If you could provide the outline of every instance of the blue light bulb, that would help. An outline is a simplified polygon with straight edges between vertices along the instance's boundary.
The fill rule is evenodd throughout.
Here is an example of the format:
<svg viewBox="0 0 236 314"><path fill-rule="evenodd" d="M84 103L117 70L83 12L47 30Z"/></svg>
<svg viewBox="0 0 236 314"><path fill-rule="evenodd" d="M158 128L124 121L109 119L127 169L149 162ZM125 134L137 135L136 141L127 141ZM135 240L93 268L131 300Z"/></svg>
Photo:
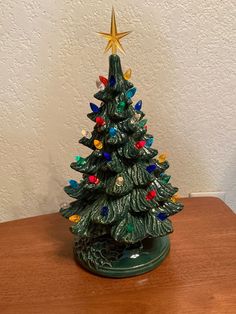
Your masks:
<svg viewBox="0 0 236 314"><path fill-rule="evenodd" d="M156 218L157 218L162 221L163 221L169 216L164 213L160 212L161 213L156 214Z"/></svg>
<svg viewBox="0 0 236 314"><path fill-rule="evenodd" d="M132 98L135 94L137 90L135 87L130 88L127 92L126 90L126 97L128 98Z"/></svg>
<svg viewBox="0 0 236 314"><path fill-rule="evenodd" d="M109 209L107 209L109 208L105 206L101 208L101 215L105 217L108 216Z"/></svg>
<svg viewBox="0 0 236 314"><path fill-rule="evenodd" d="M79 188L79 185L77 181L73 180L70 180L68 181L71 187L75 189Z"/></svg>
<svg viewBox="0 0 236 314"><path fill-rule="evenodd" d="M110 87L114 87L116 83L116 80L114 76L112 74L109 80L109 85Z"/></svg>
<svg viewBox="0 0 236 314"><path fill-rule="evenodd" d="M112 138L113 137L116 135L117 131L117 129L112 127L109 129L109 134Z"/></svg>
<svg viewBox="0 0 236 314"><path fill-rule="evenodd" d="M142 107L142 100L139 100L134 107L134 108L136 111L140 111Z"/></svg>
<svg viewBox="0 0 236 314"><path fill-rule="evenodd" d="M152 136L150 139L149 137L146 141L145 147L146 146L147 147L151 147L153 143L154 139Z"/></svg>
<svg viewBox="0 0 236 314"><path fill-rule="evenodd" d="M110 154L106 152L103 152L103 154L104 158L108 161L111 161L112 159Z"/></svg>
<svg viewBox="0 0 236 314"><path fill-rule="evenodd" d="M157 167L156 164L153 164L148 166L147 165L146 169L149 173L153 172Z"/></svg>
<svg viewBox="0 0 236 314"><path fill-rule="evenodd" d="M99 113L100 111L99 107L93 103L90 103L90 107L93 112L95 113Z"/></svg>

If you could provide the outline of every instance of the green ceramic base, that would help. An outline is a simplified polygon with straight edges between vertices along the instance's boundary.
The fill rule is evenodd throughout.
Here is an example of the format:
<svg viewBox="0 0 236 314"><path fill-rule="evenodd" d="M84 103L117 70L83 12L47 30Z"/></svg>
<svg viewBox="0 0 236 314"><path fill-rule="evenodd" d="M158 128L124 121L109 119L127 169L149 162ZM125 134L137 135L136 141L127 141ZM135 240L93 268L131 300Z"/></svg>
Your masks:
<svg viewBox="0 0 236 314"><path fill-rule="evenodd" d="M162 262L168 254L170 249L170 242L168 236L158 238L147 238L137 244L129 246L119 245L111 239L109 238L102 237L93 241L77 239L75 242L74 253L77 262L89 271L102 276L118 278L136 276L152 270Z"/></svg>

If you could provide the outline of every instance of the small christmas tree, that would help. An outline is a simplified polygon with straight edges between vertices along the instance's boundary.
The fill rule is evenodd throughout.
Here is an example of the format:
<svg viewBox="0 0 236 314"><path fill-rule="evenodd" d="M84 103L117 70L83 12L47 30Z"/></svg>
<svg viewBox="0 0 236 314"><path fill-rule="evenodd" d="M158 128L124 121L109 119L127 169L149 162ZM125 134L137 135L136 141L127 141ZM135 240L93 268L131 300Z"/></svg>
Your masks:
<svg viewBox="0 0 236 314"><path fill-rule="evenodd" d="M158 155L157 150L152 148L153 136L147 132L147 121L144 117L141 99L133 107L132 99L137 90L130 81L131 69L123 73L119 57L116 53L116 48L123 49L119 40L130 32L117 33L114 10L112 11L111 34L101 33L108 41L106 51L112 48L112 54L109 59L109 72L108 79L100 76L97 84L99 91L93 96L101 102L100 106L90 103L92 112L88 114L88 118L94 121L95 125L91 134L83 130L83 136L79 142L92 150L91 154L85 158L77 156L76 161L71 164L71 168L82 173L83 177L79 183L74 180L69 180L70 185L65 187L65 192L76 200L67 206L62 207L60 211L62 215L72 221L71 231L76 235L74 252L77 259L82 265L92 271L106 276L121 277L136 275L150 270L159 264L169 252L169 241L167 235L173 231L169 216L177 213L184 207L177 201L176 194L178 189L169 183L170 176L164 173L169 166L165 154Z"/></svg>

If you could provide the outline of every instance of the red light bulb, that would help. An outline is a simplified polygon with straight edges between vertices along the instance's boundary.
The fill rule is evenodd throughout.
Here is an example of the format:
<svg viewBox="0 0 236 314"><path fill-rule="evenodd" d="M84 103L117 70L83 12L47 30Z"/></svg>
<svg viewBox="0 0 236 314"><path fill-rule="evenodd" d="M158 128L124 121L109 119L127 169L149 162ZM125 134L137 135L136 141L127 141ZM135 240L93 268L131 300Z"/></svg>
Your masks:
<svg viewBox="0 0 236 314"><path fill-rule="evenodd" d="M146 200L152 200L156 195L156 191L154 190L152 190L148 192L146 196Z"/></svg>
<svg viewBox="0 0 236 314"><path fill-rule="evenodd" d="M146 141L138 141L137 143L136 141L135 147L138 149L140 149L144 147L146 143Z"/></svg>
<svg viewBox="0 0 236 314"><path fill-rule="evenodd" d="M103 126L105 124L105 120L101 117L96 117L96 124L100 125L98 126Z"/></svg>
<svg viewBox="0 0 236 314"><path fill-rule="evenodd" d="M108 79L102 76L99 76L99 79L101 83L102 83L106 86L108 83Z"/></svg>
<svg viewBox="0 0 236 314"><path fill-rule="evenodd" d="M96 184L98 184L100 181L96 176L92 175L91 174L88 178L89 183Z"/></svg>

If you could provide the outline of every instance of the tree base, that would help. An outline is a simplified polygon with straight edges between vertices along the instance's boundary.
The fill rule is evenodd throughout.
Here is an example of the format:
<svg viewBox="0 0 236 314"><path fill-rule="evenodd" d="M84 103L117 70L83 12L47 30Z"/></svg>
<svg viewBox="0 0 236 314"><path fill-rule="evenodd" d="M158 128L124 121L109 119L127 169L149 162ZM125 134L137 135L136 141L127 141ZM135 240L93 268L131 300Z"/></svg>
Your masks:
<svg viewBox="0 0 236 314"><path fill-rule="evenodd" d="M168 236L157 238L147 238L140 242L130 245L126 245L115 242L112 238L105 236L94 239L89 239L79 238L75 239L74 252L76 261L82 266L91 272L101 276L119 278L129 277L139 275L150 271L159 266L169 253L170 247L170 242Z"/></svg>

